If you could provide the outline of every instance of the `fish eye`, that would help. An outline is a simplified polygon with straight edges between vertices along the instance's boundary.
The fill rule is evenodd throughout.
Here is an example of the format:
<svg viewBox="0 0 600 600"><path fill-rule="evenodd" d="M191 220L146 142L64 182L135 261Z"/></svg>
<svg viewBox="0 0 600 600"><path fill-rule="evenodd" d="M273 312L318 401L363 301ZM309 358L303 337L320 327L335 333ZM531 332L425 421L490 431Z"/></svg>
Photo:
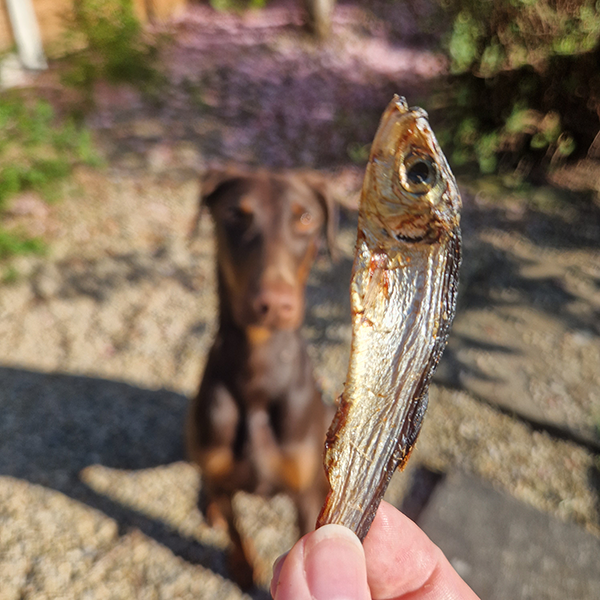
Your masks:
<svg viewBox="0 0 600 600"><path fill-rule="evenodd" d="M407 178L412 184L416 184L427 183L431 177L431 171L429 166L426 162L422 161L416 161L407 171Z"/></svg>
<svg viewBox="0 0 600 600"><path fill-rule="evenodd" d="M400 177L403 187L411 193L418 194L425 194L434 186L437 180L437 168L435 162L428 157L414 154L409 154L404 160L401 165L400 172Z"/></svg>

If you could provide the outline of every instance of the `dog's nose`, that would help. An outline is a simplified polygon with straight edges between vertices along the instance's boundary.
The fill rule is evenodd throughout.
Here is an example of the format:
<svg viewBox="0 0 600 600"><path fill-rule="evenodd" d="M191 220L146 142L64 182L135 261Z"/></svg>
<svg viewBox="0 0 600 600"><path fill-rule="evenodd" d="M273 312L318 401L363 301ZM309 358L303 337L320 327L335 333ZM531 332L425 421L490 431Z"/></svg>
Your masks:
<svg viewBox="0 0 600 600"><path fill-rule="evenodd" d="M293 289L289 286L269 286L260 291L254 302L254 311L261 323L268 326L285 328L295 326L299 311L298 301Z"/></svg>

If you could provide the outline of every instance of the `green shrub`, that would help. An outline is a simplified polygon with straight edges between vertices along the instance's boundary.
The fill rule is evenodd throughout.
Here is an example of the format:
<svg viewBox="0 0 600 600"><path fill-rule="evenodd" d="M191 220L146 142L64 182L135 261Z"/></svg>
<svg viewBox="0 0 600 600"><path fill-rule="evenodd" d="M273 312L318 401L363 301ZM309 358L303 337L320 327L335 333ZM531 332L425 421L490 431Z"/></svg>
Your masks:
<svg viewBox="0 0 600 600"><path fill-rule="evenodd" d="M587 52L595 48L600 38L600 4L595 0L572 0L568 2L557 2L553 0L499 0L492 2L480 2L473 0L445 0L442 4L452 17L453 25L446 42L452 62L453 71L459 73L470 70L483 76L491 76L503 69L517 69L527 64L538 65L556 55L571 55Z"/></svg>
<svg viewBox="0 0 600 600"><path fill-rule="evenodd" d="M135 15L132 0L81 0L75 4L70 31L66 42L68 46L79 46L84 48L67 57L68 66L62 80L67 84L81 89L87 92L89 101L94 83L98 80L105 80L115 83L131 83L149 90L163 82L155 66L158 52L156 45L145 36L140 23Z"/></svg>
<svg viewBox="0 0 600 600"><path fill-rule="evenodd" d="M572 0L568 3L545 0L500 0L496 2L477 2L473 0L439 0L450 25L444 39L444 46L450 60L452 76L432 103L435 108L430 111L441 124L440 136L455 166L474 164L484 173L519 168L523 175L538 166L547 167L578 152L585 153L600 128L600 0Z"/></svg>

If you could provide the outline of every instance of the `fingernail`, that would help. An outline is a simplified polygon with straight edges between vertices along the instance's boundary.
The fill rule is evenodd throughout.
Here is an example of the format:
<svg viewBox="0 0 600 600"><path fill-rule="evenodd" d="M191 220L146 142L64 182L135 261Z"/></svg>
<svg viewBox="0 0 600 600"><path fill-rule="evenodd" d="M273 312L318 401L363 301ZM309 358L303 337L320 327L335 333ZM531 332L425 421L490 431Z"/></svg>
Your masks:
<svg viewBox="0 0 600 600"><path fill-rule="evenodd" d="M280 556L276 559L273 565L273 572L272 579L270 585L270 592L272 597L274 598L277 585L280 575L283 564L289 552L286 552Z"/></svg>
<svg viewBox="0 0 600 600"><path fill-rule="evenodd" d="M348 529L339 525L326 525L317 530L306 543L304 557L304 563L307 585L314 600L369 600L364 552L361 544L357 537Z"/></svg>

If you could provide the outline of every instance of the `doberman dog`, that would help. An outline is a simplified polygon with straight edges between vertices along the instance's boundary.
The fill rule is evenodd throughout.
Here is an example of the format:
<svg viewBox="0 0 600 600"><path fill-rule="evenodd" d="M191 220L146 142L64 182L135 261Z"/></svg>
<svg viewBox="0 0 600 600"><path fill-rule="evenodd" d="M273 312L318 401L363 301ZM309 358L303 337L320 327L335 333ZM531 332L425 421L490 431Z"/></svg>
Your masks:
<svg viewBox="0 0 600 600"><path fill-rule="evenodd" d="M219 308L219 325L197 396L191 403L186 432L188 455L201 468L207 520L213 525L227 527L233 541L232 568L244 571L253 560L251 549L236 530L231 505L232 495L239 490L269 496L284 491L291 495L298 509L300 530L304 533L313 529L327 490L322 462L323 444L330 414L324 406L299 329L303 321L305 284L324 230L333 253L336 222L334 205L326 189L326 180L314 173L212 170L203 179L201 204L209 208L215 225ZM249 576L238 573L236 579L243 583Z"/></svg>

